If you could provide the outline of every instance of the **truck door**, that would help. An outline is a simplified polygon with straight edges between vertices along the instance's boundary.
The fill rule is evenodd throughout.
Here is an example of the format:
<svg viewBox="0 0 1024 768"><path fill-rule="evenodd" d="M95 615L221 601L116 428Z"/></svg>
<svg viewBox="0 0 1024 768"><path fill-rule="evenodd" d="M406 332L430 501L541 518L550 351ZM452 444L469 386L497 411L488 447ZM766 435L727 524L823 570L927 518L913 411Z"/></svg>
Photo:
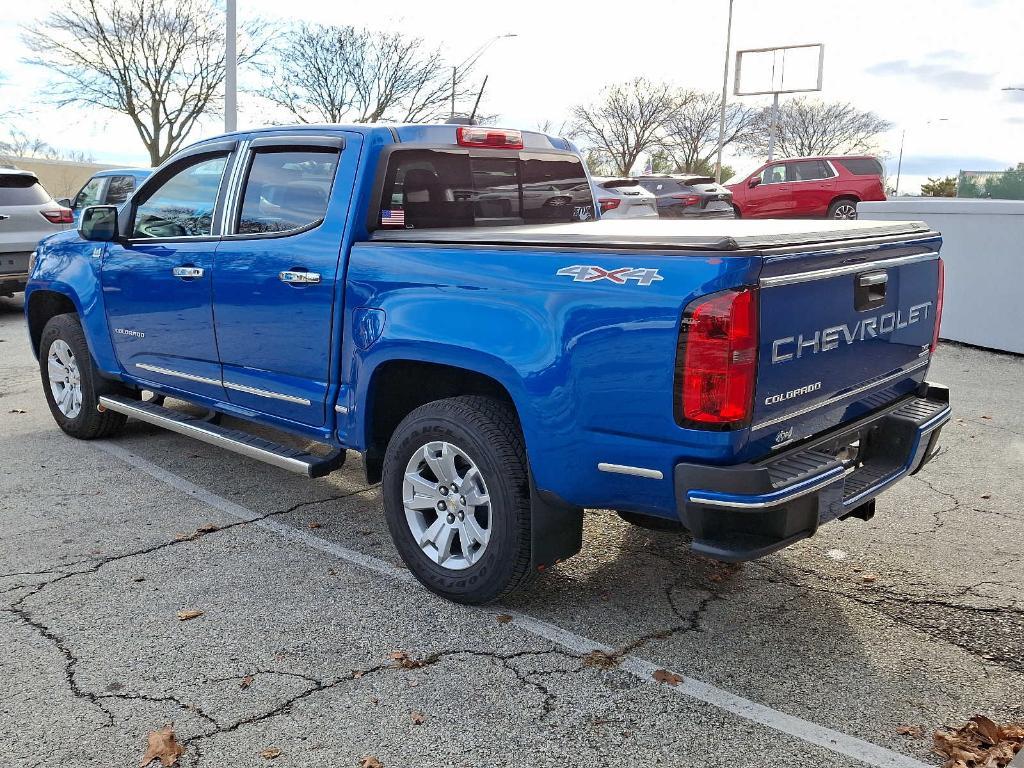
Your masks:
<svg viewBox="0 0 1024 768"><path fill-rule="evenodd" d="M343 242L360 146L359 134L258 136L246 144L239 183L214 268L215 323L227 397L234 404L305 425L324 425L331 366L341 342L333 336L338 282L342 277Z"/></svg>
<svg viewBox="0 0 1024 768"><path fill-rule="evenodd" d="M218 242L217 231L222 184L235 141L206 144L157 173L121 215L128 217L125 242L108 243L102 256L101 279L103 298L115 351L128 375L222 401L224 397L212 315L212 267Z"/></svg>

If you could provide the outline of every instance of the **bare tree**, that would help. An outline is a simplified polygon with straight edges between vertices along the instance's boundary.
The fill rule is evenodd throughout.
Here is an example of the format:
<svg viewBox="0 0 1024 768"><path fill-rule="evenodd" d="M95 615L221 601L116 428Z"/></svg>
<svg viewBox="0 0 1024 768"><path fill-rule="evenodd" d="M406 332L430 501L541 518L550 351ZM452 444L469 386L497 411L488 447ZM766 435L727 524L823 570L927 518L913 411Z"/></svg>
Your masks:
<svg viewBox="0 0 1024 768"><path fill-rule="evenodd" d="M672 160L677 172L704 172L714 166L713 159L717 150L721 101L720 95L713 92L689 90L680 90L675 96L674 108L665 120L663 136L660 146ZM726 106L726 127L723 147L748 140L758 122L759 110L750 106L734 103Z"/></svg>
<svg viewBox="0 0 1024 768"><path fill-rule="evenodd" d="M181 147L201 116L220 108L225 74L223 12L210 0L67 0L22 33L24 43L35 55L29 62L46 67L56 75L55 100L60 105L78 104L98 107L129 116L156 166ZM238 61L250 61L264 45L260 24L244 26Z"/></svg>
<svg viewBox="0 0 1024 768"><path fill-rule="evenodd" d="M638 78L628 82L611 85L603 90L598 101L590 105L579 105L572 109L572 136L597 151L597 155L608 158L616 173L627 175L642 153L652 149L659 143L661 130L673 107L673 95L671 87L664 83L655 83L643 78Z"/></svg>
<svg viewBox="0 0 1024 768"><path fill-rule="evenodd" d="M863 111L846 102L824 102L804 97L796 97L780 104L776 128L776 151L783 157L791 157L863 152L875 149L879 134L891 129L893 124L870 111ZM741 142L744 152L754 155L766 155L771 128L771 108L765 108L758 114L756 127Z"/></svg>
<svg viewBox="0 0 1024 768"><path fill-rule="evenodd" d="M261 95L285 108L300 121L375 123L384 120L404 122L428 122L449 114L452 84L451 69L445 62L438 48L429 48L422 38L407 36L401 33L302 23L287 31L276 47L276 66L270 71L274 83L260 91ZM456 99L465 99L471 92L468 86L473 67L463 67L455 76Z"/></svg>

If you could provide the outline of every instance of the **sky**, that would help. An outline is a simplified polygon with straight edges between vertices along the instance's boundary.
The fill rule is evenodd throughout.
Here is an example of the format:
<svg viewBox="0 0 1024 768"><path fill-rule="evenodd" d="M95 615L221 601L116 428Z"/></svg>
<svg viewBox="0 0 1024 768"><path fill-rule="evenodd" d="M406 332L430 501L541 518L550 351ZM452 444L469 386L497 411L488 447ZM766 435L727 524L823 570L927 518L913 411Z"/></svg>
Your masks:
<svg viewBox="0 0 1024 768"><path fill-rule="evenodd" d="M733 49L807 43L825 44L822 99L846 101L876 112L896 126L880 140L889 175L894 177L901 140L903 144L901 191L914 193L927 176L951 175L960 170L1000 170L1024 160L1024 91L1002 91L1003 87L1024 85L1024 0L860 0L850 3L805 0L734 0ZM500 116L500 125L532 129L547 119L557 126L567 119L572 105L593 100L607 83L641 76L710 91L721 89L728 0L646 0L642 3L600 0L565 3L531 0L500 4L455 2L451 0L391 0L387 4L308 0L237 0L240 20L259 17L277 25L296 20L397 29L439 45L451 61L460 62L498 34L517 35L491 44L478 63L480 76L489 75L484 109ZM128 118L93 109L57 108L46 100L52 73L23 61L28 54L19 38L20 29L45 15L53 0L17 4L7 0L0 22L0 112L15 110L14 125L60 149L85 151L99 162L146 166L148 157ZM268 111L254 94L240 94L239 128L265 124ZM193 136L197 138L221 132L222 117L210 117ZM748 165L752 160L726 156L733 165ZM748 104L766 103L764 97L743 97ZM242 79L255 85L252 73Z"/></svg>

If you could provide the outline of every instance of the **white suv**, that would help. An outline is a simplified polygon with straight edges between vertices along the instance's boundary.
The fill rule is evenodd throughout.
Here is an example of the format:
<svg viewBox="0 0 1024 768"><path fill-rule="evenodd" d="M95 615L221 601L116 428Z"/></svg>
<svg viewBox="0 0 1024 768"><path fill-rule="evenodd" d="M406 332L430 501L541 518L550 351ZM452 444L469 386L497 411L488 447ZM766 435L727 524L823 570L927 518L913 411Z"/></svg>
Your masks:
<svg viewBox="0 0 1024 768"><path fill-rule="evenodd" d="M73 224L73 214L71 210L56 203L40 184L35 174L27 171L0 168L0 297L24 290L29 269L29 256L41 239L53 233L68 229Z"/></svg>

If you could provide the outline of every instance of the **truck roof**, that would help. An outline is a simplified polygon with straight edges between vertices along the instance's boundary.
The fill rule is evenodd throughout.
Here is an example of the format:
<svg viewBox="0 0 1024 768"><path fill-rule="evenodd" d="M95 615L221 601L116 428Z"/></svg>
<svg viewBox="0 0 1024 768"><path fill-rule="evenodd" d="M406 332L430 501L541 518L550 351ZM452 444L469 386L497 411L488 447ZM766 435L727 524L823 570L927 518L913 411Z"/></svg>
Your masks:
<svg viewBox="0 0 1024 768"><path fill-rule="evenodd" d="M519 245L569 247L730 251L743 251L901 236L915 239L936 234L924 222L782 220L727 220L719 219L700 221L606 219L590 222L554 224L425 229L377 230L371 235L371 240L444 244Z"/></svg>

